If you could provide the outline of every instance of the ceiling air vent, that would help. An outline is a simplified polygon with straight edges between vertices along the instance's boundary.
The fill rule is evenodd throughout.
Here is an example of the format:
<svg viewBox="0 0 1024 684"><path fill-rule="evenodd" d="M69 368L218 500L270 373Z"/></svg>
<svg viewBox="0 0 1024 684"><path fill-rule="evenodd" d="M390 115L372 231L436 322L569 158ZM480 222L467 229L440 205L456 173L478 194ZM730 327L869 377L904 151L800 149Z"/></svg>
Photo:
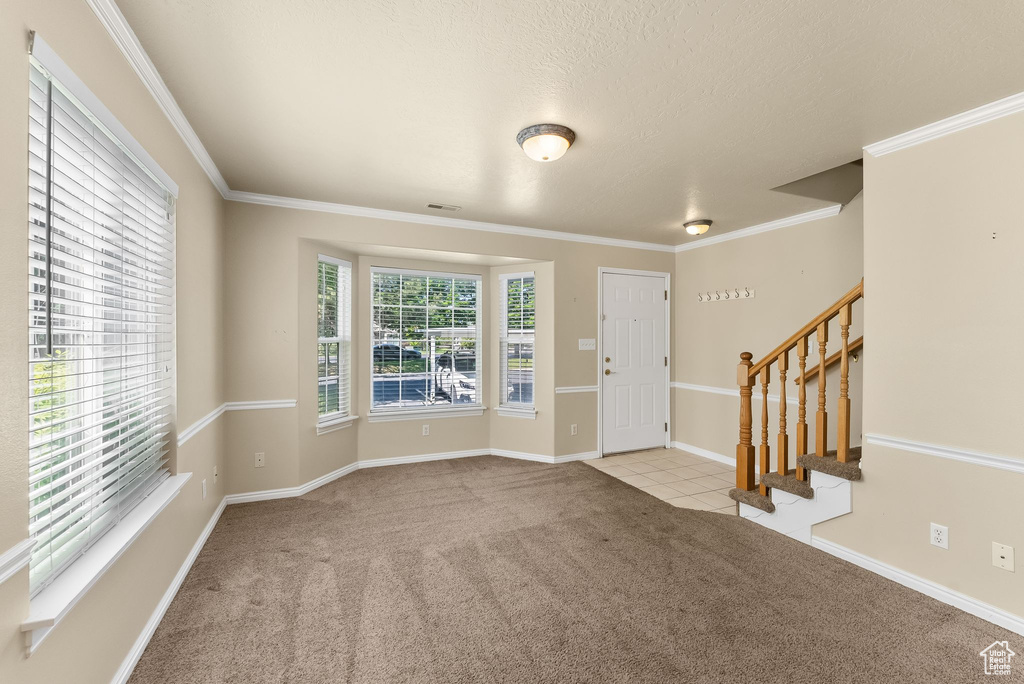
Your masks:
<svg viewBox="0 0 1024 684"><path fill-rule="evenodd" d="M460 206L443 204L435 203L429 203L425 206L431 209L448 211L451 212L458 212L461 208Z"/></svg>

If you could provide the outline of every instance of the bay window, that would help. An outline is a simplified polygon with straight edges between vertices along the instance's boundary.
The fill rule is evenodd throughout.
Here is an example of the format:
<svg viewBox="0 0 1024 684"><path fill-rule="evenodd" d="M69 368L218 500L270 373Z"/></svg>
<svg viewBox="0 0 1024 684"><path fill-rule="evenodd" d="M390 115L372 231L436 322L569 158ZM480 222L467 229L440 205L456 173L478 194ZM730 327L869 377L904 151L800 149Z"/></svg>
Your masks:
<svg viewBox="0 0 1024 684"><path fill-rule="evenodd" d="M438 409L482 409L481 369L479 352L481 348L480 311L481 276L417 271L374 267L372 271L371 358L372 370L371 417Z"/></svg>

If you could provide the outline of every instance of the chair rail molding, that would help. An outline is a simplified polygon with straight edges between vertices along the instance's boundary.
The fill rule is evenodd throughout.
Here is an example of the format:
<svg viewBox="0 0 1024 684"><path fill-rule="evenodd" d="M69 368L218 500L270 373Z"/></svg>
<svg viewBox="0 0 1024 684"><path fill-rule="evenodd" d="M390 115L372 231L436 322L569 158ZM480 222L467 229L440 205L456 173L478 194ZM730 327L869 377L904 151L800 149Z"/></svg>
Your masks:
<svg viewBox="0 0 1024 684"><path fill-rule="evenodd" d="M290 399L282 400L267 400L228 402L222 404L178 434L177 444L179 448L203 429L210 424L226 411L257 410L295 408L298 400Z"/></svg>
<svg viewBox="0 0 1024 684"><path fill-rule="evenodd" d="M952 460L1024 474L1024 460L953 447L948 447L900 438L876 434L866 434L863 441L868 444L924 454Z"/></svg>
<svg viewBox="0 0 1024 684"><path fill-rule="evenodd" d="M2 583L14 575L30 563L31 553L37 541L31 538L22 541L0 554L0 583Z"/></svg>

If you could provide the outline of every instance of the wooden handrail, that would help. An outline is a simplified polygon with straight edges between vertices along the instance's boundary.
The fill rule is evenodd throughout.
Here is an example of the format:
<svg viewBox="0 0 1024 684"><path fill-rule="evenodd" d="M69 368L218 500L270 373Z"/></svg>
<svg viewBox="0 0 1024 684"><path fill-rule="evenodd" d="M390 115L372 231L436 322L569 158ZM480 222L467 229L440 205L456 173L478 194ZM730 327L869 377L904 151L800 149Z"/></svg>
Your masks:
<svg viewBox="0 0 1024 684"><path fill-rule="evenodd" d="M849 343L847 354L852 354L863 346L863 336ZM834 353L826 359L825 364L827 369L839 361L842 355L842 349ZM819 366L817 365L812 368L807 370L805 374L808 380L813 379L812 376L816 375L819 370ZM796 384L800 385L800 376L793 379Z"/></svg>
<svg viewBox="0 0 1024 684"><path fill-rule="evenodd" d="M813 319L771 352L750 367L749 372L750 377L756 377L762 368L771 364L783 353L796 347L798 340L806 337L816 330L818 326L837 316L842 308L863 297L863 278L857 285L827 309Z"/></svg>
<svg viewBox="0 0 1024 684"><path fill-rule="evenodd" d="M806 386L808 378L817 376L817 409L815 413L815 442L813 454L824 458L828 453L828 435L830 420L826 405L826 369L838 360L841 364L836 419L836 460L844 464L853 458L850 446L851 401L849 395L849 355L863 346L863 336L850 344L849 335L853 314L852 304L863 296L863 278L859 283L831 306L805 325L756 364L751 363L752 355L748 352L741 353L737 373L740 398L739 439L736 449L736 486L738 490L752 492L756 486L763 497L768 495L769 487L765 479L755 482L755 452L758 456L762 477L770 472L769 416L768 403L771 366L776 363L781 385L780 394L777 466L779 476L786 477L790 474L788 463L789 442L785 386L789 364L789 352L796 348L799 372L796 380L799 387L796 447L798 458L809 453L806 402ZM761 438L759 448L753 444L752 403L753 386L759 381L761 386ZM829 321L837 317L842 349L828 357ZM814 335L817 348L818 364L808 372L806 367L810 335ZM798 463L796 480L808 482L807 469Z"/></svg>

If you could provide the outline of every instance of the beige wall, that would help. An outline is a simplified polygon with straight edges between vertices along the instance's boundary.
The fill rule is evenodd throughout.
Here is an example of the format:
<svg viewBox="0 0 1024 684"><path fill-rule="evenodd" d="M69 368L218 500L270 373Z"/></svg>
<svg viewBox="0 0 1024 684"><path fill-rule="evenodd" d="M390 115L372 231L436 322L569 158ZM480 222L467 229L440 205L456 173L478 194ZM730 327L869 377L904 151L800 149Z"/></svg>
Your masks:
<svg viewBox="0 0 1024 684"><path fill-rule="evenodd" d="M27 32L36 29L181 188L177 208L177 427L190 425L223 403L225 378L221 361L222 323L223 200L85 2L78 0L7 0L0 15L0 132L0 186L6 189L0 196L0 284L0 317L5 323L0 334L0 440L5 447L0 463L0 553L28 536L27 400L28 370L25 341L28 322L26 257L27 245L28 71ZM25 658L19 626L28 611L28 574L26 569L0 585L0 682L107 682L114 675L224 494L224 463L220 459L224 425L219 420L188 441L173 457L176 471L194 473L185 488L55 629L30 658ZM203 501L201 480L208 481L209 495ZM214 481L214 466L221 476Z"/></svg>
<svg viewBox="0 0 1024 684"><path fill-rule="evenodd" d="M865 329L869 353L864 364L864 433L986 453L1020 461L1024 370L1019 360L1024 323L1019 295L1024 238L1020 216L1020 184L1024 174L1024 115L1016 114L865 162ZM862 463L865 480L854 487L853 513L815 528L817 535L1024 617L1024 573L1019 565L1024 542L1024 478L1022 474L871 444L868 436ZM994 540L1017 548L1018 569L1014 574L991 566L991 544ZM949 527L949 550L928 544L929 522Z"/></svg>
<svg viewBox="0 0 1024 684"><path fill-rule="evenodd" d="M757 361L853 287L863 277L863 194L856 196L837 216L683 252L676 255L674 292L675 358L673 381L736 391L736 369L741 351L750 351ZM733 458L738 437L739 397L677 387L673 390L675 418L673 440ZM852 444L860 444L861 363L851 363ZM750 300L703 303L697 301L697 293L730 288L753 287L756 296ZM769 438L775 463L775 447L778 430L778 401L769 400ZM795 351L791 353L786 391L790 400L798 397L798 386L793 381L799 370ZM817 384L808 383L809 443L813 443ZM838 382L838 365L830 370L826 384L829 411L834 411ZM794 463L797 405L790 403L787 410L790 439L790 463ZM760 443L761 385L757 385L753 404L755 443ZM863 303L856 303L850 340L860 336L863 329ZM830 323L828 354L841 347L838 321ZM772 369L769 395L779 395L777 368ZM807 369L817 364L818 348L810 345Z"/></svg>
<svg viewBox="0 0 1024 684"><path fill-rule="evenodd" d="M226 326L240 342L226 352L229 401L299 399L299 409L237 412L228 415L228 452L231 493L299 485L353 461L493 448L550 456L589 452L596 449L596 394L555 394L554 387L597 384L597 352L579 352L576 339L597 337L597 269L602 266L672 272L673 254L457 229L239 203L227 203ZM486 302L496 303L498 274L533 269L538 277L538 335L550 344L538 345L536 401L539 415L532 421L495 415L497 367L493 357L485 361L486 405L490 408L484 417L432 419L429 438L421 435L422 420L368 424L370 387L368 365L358 360L367 356L369 266L390 264L482 274ZM303 402L315 399L312 369L302 370L312 357L303 338L312 334L315 299L311 296L316 250L324 253L353 256L356 272L354 364L356 381L354 412L362 417L351 427L317 438L314 432L315 413L302 413ZM523 262L499 266L446 263L443 259L365 256L390 246L409 250L454 252L481 256L480 263L511 257ZM497 320L491 318L491 307L485 307L485 348L496 352ZM255 470L252 456L257 451L267 452L267 467ZM578 436L569 436L572 422L579 426Z"/></svg>

